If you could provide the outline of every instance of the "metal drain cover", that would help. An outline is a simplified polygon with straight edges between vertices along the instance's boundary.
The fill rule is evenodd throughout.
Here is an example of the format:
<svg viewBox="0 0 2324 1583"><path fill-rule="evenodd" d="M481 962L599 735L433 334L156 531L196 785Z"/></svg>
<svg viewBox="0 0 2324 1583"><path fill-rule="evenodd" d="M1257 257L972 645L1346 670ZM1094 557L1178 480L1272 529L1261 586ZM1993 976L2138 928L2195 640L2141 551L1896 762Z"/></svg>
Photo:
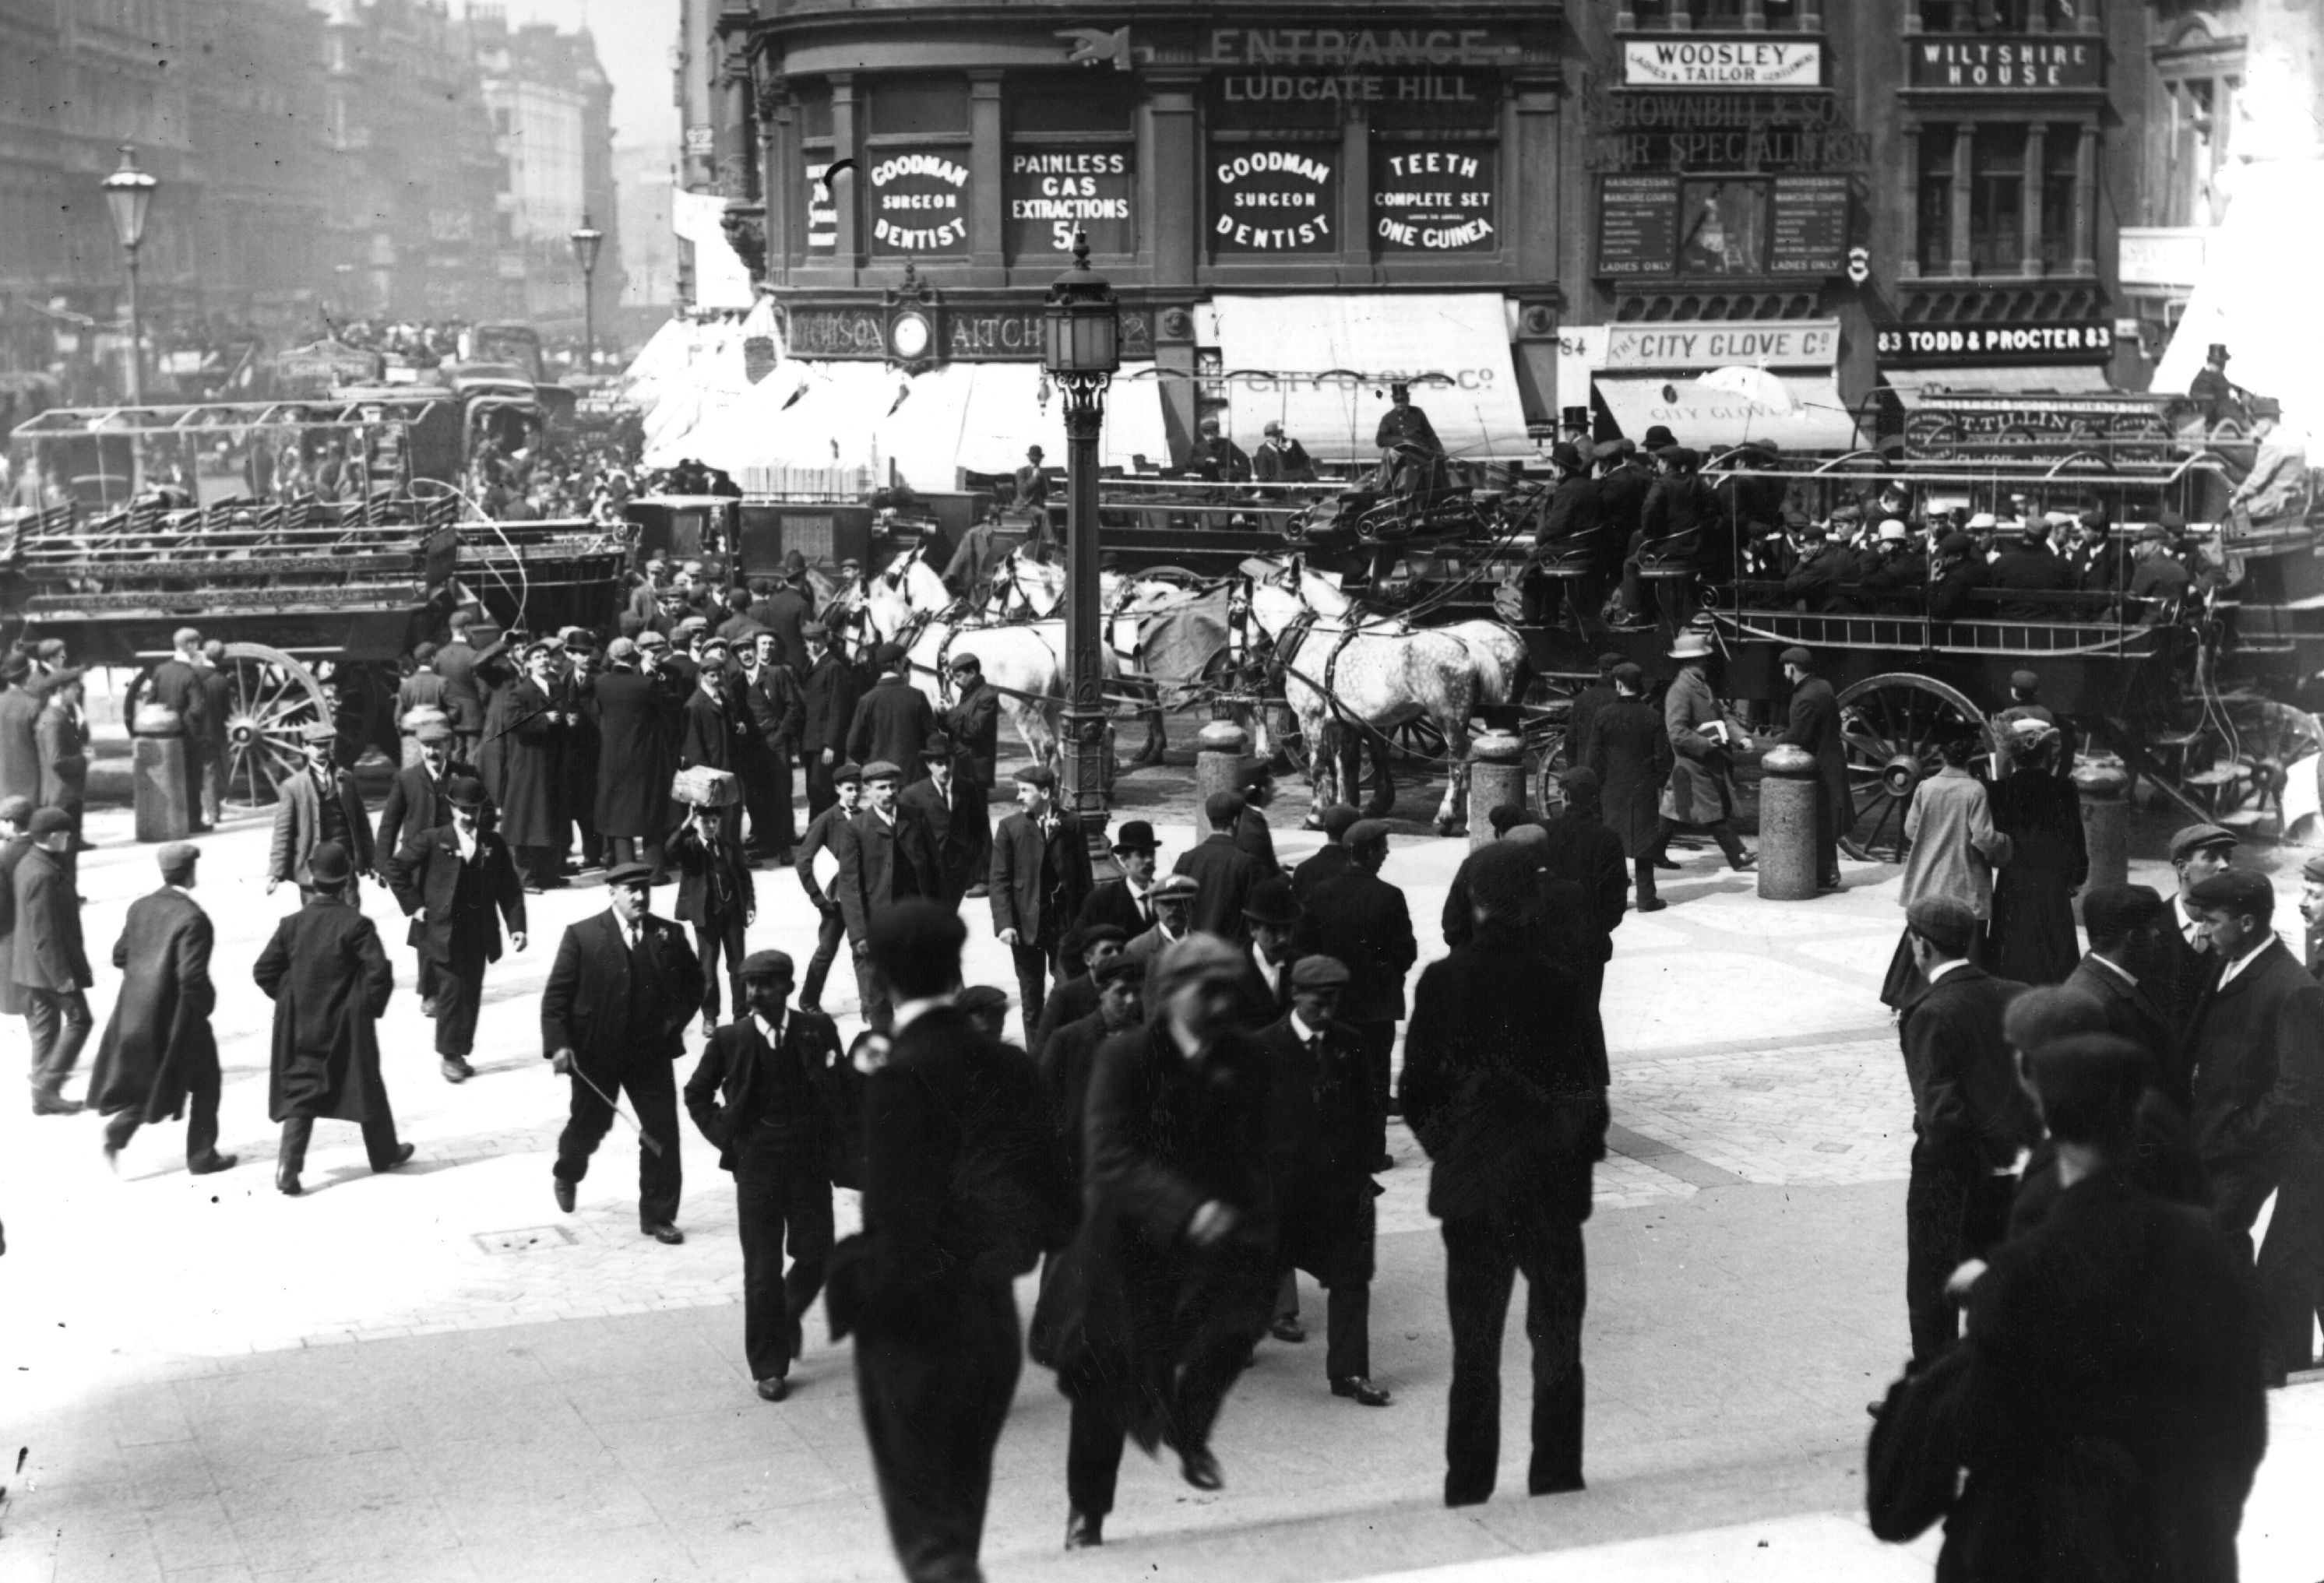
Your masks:
<svg viewBox="0 0 2324 1583"><path fill-rule="evenodd" d="M578 1238L567 1228L553 1225L475 1234L474 1239L483 1251L489 1255L530 1253L576 1245Z"/></svg>

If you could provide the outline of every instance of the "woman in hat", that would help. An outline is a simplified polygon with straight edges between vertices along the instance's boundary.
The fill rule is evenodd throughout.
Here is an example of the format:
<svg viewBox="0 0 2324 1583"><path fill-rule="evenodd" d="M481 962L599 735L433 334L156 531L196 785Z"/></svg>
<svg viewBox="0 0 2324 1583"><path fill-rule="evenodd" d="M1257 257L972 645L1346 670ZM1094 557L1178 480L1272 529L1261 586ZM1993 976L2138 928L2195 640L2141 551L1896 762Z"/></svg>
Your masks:
<svg viewBox="0 0 2324 1583"><path fill-rule="evenodd" d="M2035 985L2063 982L2073 971L2080 957L2072 905L2073 893L2088 879L2089 861L2078 794L2071 782L2056 773L2061 739L2056 727L2029 714L2009 722L2011 771L1989 789L1993 826L2011 842L2012 854L1995 878L1986 967L1999 977Z"/></svg>

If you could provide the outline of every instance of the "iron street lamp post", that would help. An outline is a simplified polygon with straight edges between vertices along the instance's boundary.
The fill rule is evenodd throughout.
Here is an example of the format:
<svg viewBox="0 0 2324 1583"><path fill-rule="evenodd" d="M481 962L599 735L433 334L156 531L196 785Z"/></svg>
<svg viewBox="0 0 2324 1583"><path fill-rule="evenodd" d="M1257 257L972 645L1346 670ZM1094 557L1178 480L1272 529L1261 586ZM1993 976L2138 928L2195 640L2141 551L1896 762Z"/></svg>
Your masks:
<svg viewBox="0 0 2324 1583"><path fill-rule="evenodd" d="M1107 852L1103 761L1108 718L1102 697L1102 625L1099 587L1099 443L1102 430L1105 391L1119 364L1119 302L1106 280L1089 267L1087 236L1076 235L1074 266L1054 282L1044 308L1045 368L1063 393L1067 441L1066 653L1063 803L1080 817L1093 855Z"/></svg>
<svg viewBox="0 0 2324 1583"><path fill-rule="evenodd" d="M122 165L101 183L117 238L124 253L128 291L129 349L126 386L128 405L142 405L142 322L139 292L139 251L151 202L158 182L156 177L137 168L133 146L121 144Z"/></svg>
<svg viewBox="0 0 2324 1583"><path fill-rule="evenodd" d="M569 235L574 255L584 275L585 342L585 373L594 373L594 272L604 234L594 226L586 210L581 225Z"/></svg>

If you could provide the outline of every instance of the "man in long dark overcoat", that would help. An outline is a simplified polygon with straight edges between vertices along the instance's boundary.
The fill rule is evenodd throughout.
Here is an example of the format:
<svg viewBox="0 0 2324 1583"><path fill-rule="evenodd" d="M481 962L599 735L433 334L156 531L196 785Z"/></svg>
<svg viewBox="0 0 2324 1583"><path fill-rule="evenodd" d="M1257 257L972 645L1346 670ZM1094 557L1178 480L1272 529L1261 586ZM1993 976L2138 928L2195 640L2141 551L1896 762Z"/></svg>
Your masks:
<svg viewBox="0 0 2324 1583"><path fill-rule="evenodd" d="M201 794L207 748L213 736L207 719L208 701L198 661L203 640L198 630L189 627L178 630L172 637L173 655L152 668L148 699L178 713L183 729L186 799L193 829L203 829Z"/></svg>
<svg viewBox="0 0 2324 1583"><path fill-rule="evenodd" d="M953 741L939 732L923 749L926 776L903 788L899 804L915 811L927 826L943 880L944 897L956 906L973 885L982 888L991 861L991 833L982 794L972 799L964 793Z"/></svg>
<svg viewBox="0 0 2324 1583"><path fill-rule="evenodd" d="M571 1214L592 1154L614 1123L613 1095L627 1093L641 1132L659 1147L640 1144L640 1220L641 1233L666 1244L682 1243L684 1235L674 1224L682 1188L677 1089L671 1063L683 1055L682 1033L703 1002L702 966L678 925L650 914L650 870L641 862L614 865L604 876L610 907L567 927L543 994L540 1016L544 1054L558 1074L573 1076L568 1120L558 1139L552 1189L559 1210Z"/></svg>
<svg viewBox="0 0 2324 1583"><path fill-rule="evenodd" d="M1351 860L1346 872L1316 887L1307 897L1299 945L1341 962L1352 976L1336 1004L1336 1022L1358 1043L1371 1095L1370 1113L1379 1118L1373 1155L1383 1157L1385 1118L1394 1110L1390 1068L1397 1027L1406 1013L1405 980L1418 955L1406 897L1401 889L1379 877L1388 851L1389 830L1385 822L1366 820L1351 827L1345 837Z"/></svg>
<svg viewBox="0 0 2324 1583"><path fill-rule="evenodd" d="M1125 1438L1176 1450L1183 1477L1197 1489L1217 1490L1224 1480L1209 1440L1224 1397L1267 1325L1277 1277L1267 1160L1268 1067L1251 1040L1233 1026L1242 953L1216 937L1196 933L1158 953L1148 972L1148 1025L1109 1038L1098 1053L1087 1098L1086 1214L1074 1243L1053 1357L1072 1408L1067 1456L1068 1546L1101 1543L1102 1519L1111 1509Z"/></svg>
<svg viewBox="0 0 2324 1583"><path fill-rule="evenodd" d="M443 704L455 735L455 754L460 760L475 764L483 730L485 697L477 675L480 656L468 637L474 618L469 611L458 610L449 617L450 636L436 653L435 667L442 682Z"/></svg>
<svg viewBox="0 0 2324 1583"><path fill-rule="evenodd" d="M494 704L503 717L499 745L504 752L498 830L514 853L525 889L535 892L565 887L558 856L564 835L560 815L562 750L573 724L573 714L560 704L553 645L544 641L530 644L525 654L526 674L509 682Z"/></svg>
<svg viewBox="0 0 2324 1583"><path fill-rule="evenodd" d="M1222 791L1212 794L1204 803L1204 821L1210 833L1205 839L1179 856L1173 872L1192 877L1200 888L1193 916L1193 928L1240 943L1250 939L1244 911L1253 888L1270 875L1269 866L1239 844L1236 834L1246 805L1240 793Z"/></svg>
<svg viewBox="0 0 2324 1583"><path fill-rule="evenodd" d="M1603 820L1600 782L1596 774L1584 765L1564 770L1544 787L1544 801L1549 811L1539 823L1549 839L1542 855L1549 872L1579 885L1588 897L1598 928L1609 938L1619 926L1627 909L1629 888L1628 860L1620 838Z"/></svg>
<svg viewBox="0 0 2324 1583"><path fill-rule="evenodd" d="M603 745L594 702L595 683L604 663L595 640L586 630L568 628L562 640L566 663L552 692L552 705L566 721L558 763L557 820L560 864L569 853L569 833L577 829L581 869L601 867L605 861L603 838L595 824L595 809Z"/></svg>
<svg viewBox="0 0 2324 1583"><path fill-rule="evenodd" d="M595 812L598 830L606 842L608 868L641 861L658 874L663 862L662 842L670 825L669 800L677 756L669 728L678 702L658 676L641 668L637 645L627 638L617 638L608 646L609 670L595 678L592 692L601 742Z"/></svg>
<svg viewBox="0 0 2324 1583"><path fill-rule="evenodd" d="M28 1025L32 1110L36 1114L75 1114L84 1108L81 1102L64 1099L60 1093L94 1026L85 991L94 983L85 950L72 858L75 833L72 819L64 810L43 806L31 815L29 830L33 841L14 869L14 924L11 977Z"/></svg>
<svg viewBox="0 0 2324 1583"><path fill-rule="evenodd" d="M854 710L865 686L858 667L836 649L821 623L810 621L802 629L810 660L799 676L804 717L799 746L810 817L820 814L838 800L831 775L843 761L850 761L846 751Z"/></svg>
<svg viewBox="0 0 2324 1583"><path fill-rule="evenodd" d="M1659 796L1673 768L1674 755L1661 713L1644 700L1644 672L1635 663L1624 662L1610 673L1617 697L1595 713L1581 759L1598 778L1604 822L1619 838L1633 867L1635 905L1639 912L1658 911L1667 905L1655 895L1655 871L1659 856Z"/></svg>
<svg viewBox="0 0 2324 1583"><path fill-rule="evenodd" d="M13 652L0 658L0 796L23 796L38 806L40 789L40 764L35 730L42 702L27 689L31 668L29 659L20 652Z"/></svg>
<svg viewBox="0 0 2324 1583"><path fill-rule="evenodd" d="M1794 686L1786 728L1777 741L1810 752L1816 760L1817 882L1819 889L1838 889L1840 885L1838 842L1840 833L1853 822L1846 750L1836 695L1830 681L1813 673L1812 657L1806 649L1795 646L1784 649L1781 658L1784 674Z"/></svg>
<svg viewBox="0 0 2324 1583"><path fill-rule="evenodd" d="M269 1117L282 1125L275 1183L286 1196L301 1193L300 1175L315 1118L329 1118L359 1124L373 1171L386 1172L411 1158L413 1145L399 1142L381 1067L376 1026L393 992L393 976L374 925L346 896L355 877L346 851L328 841L315 848L310 860L311 887L304 906L281 921L254 967L258 987L274 1001Z"/></svg>
<svg viewBox="0 0 2324 1583"><path fill-rule="evenodd" d="M1276 1217L1277 1265L1286 1272L1305 1270L1328 1290L1326 1378L1333 1394L1373 1407L1388 1405L1389 1393L1371 1383L1369 1339L1370 1284L1374 1272L1375 1185L1372 1177L1383 1121L1365 1047L1338 1018L1338 1008L1353 991L1350 969L1327 953L1302 956L1292 971L1293 1007L1287 1017L1261 1031L1255 1041L1268 1073L1268 1163Z"/></svg>
<svg viewBox="0 0 2324 1583"><path fill-rule="evenodd" d="M788 864L797 840L791 761L802 738L805 718L803 699L796 676L781 658L781 647L775 632L762 631L754 636L741 668L742 695L752 731L742 743L742 773L751 816L750 849L758 856Z"/></svg>
<svg viewBox="0 0 2324 1583"><path fill-rule="evenodd" d="M231 1168L237 1157L217 1151L221 1072L209 1019L217 997L209 971L214 934L210 920L189 893L195 881L199 848L183 842L164 846L158 853L162 888L132 903L112 960L124 976L91 1074L90 1104L108 1118L104 1129L104 1153L112 1164L142 1124L174 1118L190 1108L186 1141L187 1170L195 1176Z"/></svg>
<svg viewBox="0 0 2324 1583"><path fill-rule="evenodd" d="M879 649L874 660L882 674L855 706L845 743L847 758L862 764L883 760L899 766L907 781L926 774L921 751L937 729L931 704L911 678L909 657L901 645L889 642Z"/></svg>
<svg viewBox="0 0 2324 1583"><path fill-rule="evenodd" d="M445 796L449 812L443 824L410 833L384 867L388 884L402 911L412 920L408 937L437 989L436 1046L442 1075L455 1084L475 1075L470 1061L486 967L501 957L503 918L517 951L528 943L524 891L506 841L482 823L486 805L481 784L471 776L452 777Z"/></svg>
<svg viewBox="0 0 2324 1583"><path fill-rule="evenodd" d="M964 855L964 868L976 877L966 894L973 897L985 888L983 877L990 865L992 829L988 809L997 781L998 738L1001 700L999 692L982 677L981 661L974 654L962 654L952 660L950 667L955 698L941 720L954 744L963 802L975 810L970 826L971 849Z"/></svg>
<svg viewBox="0 0 2324 1583"><path fill-rule="evenodd" d="M15 870L36 842L29 826L36 810L31 798L17 793L0 797L0 1015L24 1017L28 1003L14 982L13 971L16 922L14 883Z"/></svg>

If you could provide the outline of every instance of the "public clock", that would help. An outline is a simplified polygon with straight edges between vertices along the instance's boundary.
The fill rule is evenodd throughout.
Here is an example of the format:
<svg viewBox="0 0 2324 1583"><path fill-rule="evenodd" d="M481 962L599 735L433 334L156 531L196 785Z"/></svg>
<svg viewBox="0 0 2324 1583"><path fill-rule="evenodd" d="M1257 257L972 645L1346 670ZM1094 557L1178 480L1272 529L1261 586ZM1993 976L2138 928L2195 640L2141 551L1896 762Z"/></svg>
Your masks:
<svg viewBox="0 0 2324 1583"><path fill-rule="evenodd" d="M903 309L894 314L890 326L890 352L895 361L904 364L925 362L931 354L936 340L935 327L928 313L916 308Z"/></svg>

